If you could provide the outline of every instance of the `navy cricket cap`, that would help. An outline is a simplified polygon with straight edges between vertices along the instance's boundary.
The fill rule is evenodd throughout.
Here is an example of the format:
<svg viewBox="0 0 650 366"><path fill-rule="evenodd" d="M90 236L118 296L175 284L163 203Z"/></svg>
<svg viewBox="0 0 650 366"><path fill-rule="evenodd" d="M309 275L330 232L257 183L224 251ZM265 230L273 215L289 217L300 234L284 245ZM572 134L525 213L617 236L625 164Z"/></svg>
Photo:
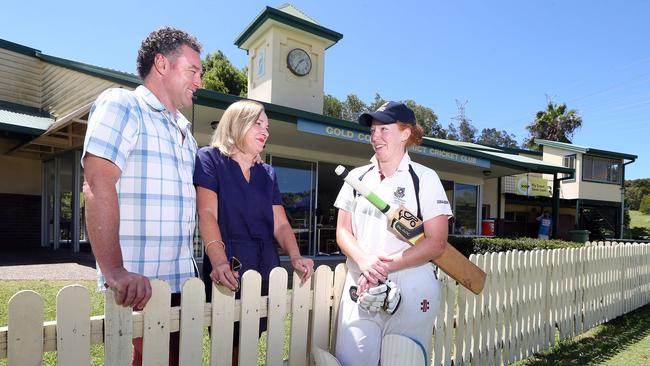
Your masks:
<svg viewBox="0 0 650 366"><path fill-rule="evenodd" d="M359 116L358 122L362 125L370 127L374 119L383 124L391 124L397 122L397 121L412 125L416 125L416 120L414 112L404 104L399 102L389 101L384 104L374 112L368 113L364 113Z"/></svg>

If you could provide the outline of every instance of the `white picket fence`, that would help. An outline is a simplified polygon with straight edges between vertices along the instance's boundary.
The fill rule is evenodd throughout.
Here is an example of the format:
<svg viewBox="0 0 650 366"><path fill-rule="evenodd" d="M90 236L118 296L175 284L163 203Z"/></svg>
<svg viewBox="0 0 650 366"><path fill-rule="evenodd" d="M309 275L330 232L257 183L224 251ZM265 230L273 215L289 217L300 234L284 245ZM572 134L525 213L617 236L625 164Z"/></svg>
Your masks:
<svg viewBox="0 0 650 366"><path fill-rule="evenodd" d="M40 365L44 351L57 351L58 365L90 365L90 345L104 343L105 365L130 365L132 337L144 337L144 365L167 365L169 332L181 330L181 365L202 365L202 334L206 326L211 326L210 365L230 365L233 323L240 321L239 365L257 365L259 317L268 317L268 336L265 363L269 365L306 365L311 363L310 350L316 346L334 352L337 311L346 272L345 265L338 265L334 272L327 266L318 267L312 280L301 286L295 274L291 291L287 289L288 273L281 267L271 273L269 297L260 296L261 276L252 270L243 275L241 300L236 300L231 290L213 286L214 302L205 303L203 283L196 278L185 283L180 307L170 307L170 288L163 281L153 281L153 297L141 313L116 305L110 292L106 298L105 316L90 317L90 296L83 286L74 285L63 288L57 296L57 320L43 323L43 299L34 291L21 291L11 298L8 308L8 326L0 328L0 359L7 358L9 366ZM441 272L444 299L433 330L432 365L479 365L508 364L554 345L557 328L562 339L577 335L592 327L647 304L650 296L650 245L625 244L621 245L593 245L578 249L538 250L526 252L516 251L474 256L470 259L488 272L487 284L480 295L474 295ZM283 361L286 315L290 315L289 358Z"/></svg>

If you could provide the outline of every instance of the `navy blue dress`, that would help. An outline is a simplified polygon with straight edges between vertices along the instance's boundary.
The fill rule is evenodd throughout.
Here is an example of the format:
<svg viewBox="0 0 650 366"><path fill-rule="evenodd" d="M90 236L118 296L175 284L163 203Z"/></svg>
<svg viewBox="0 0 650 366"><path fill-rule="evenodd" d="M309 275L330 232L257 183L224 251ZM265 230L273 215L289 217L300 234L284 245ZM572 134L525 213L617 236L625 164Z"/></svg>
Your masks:
<svg viewBox="0 0 650 366"><path fill-rule="evenodd" d="M273 234L274 226L273 205L283 205L275 173L269 164L255 164L250 171L250 181L246 181L239 165L235 160L221 154L218 149L208 146L200 149L197 153L194 180L195 185L214 191L218 198L218 223L225 246L228 260L234 255L242 263L241 274L250 269L258 271L262 277L262 296L268 295L268 283L270 271L280 263ZM206 289L207 301L211 301L211 280L209 276L213 268L207 254L203 256L203 279Z"/></svg>

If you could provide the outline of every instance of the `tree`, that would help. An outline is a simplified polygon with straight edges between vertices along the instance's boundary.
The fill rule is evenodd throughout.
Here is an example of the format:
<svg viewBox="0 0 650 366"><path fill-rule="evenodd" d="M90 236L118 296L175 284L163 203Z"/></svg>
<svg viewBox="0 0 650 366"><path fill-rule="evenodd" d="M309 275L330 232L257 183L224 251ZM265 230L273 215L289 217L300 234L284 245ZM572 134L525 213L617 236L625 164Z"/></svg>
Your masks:
<svg viewBox="0 0 650 366"><path fill-rule="evenodd" d="M382 98L379 93L375 93L374 99L372 103L369 105L368 106L368 111L375 111L388 101L386 101Z"/></svg>
<svg viewBox="0 0 650 366"><path fill-rule="evenodd" d="M465 107L468 102L460 103L457 99L456 102L458 111L458 115L451 119L458 121L458 129L454 126L453 122L450 122L447 133L447 138L451 140L455 140L467 142L475 142L477 129L471 124L471 120L465 114Z"/></svg>
<svg viewBox="0 0 650 366"><path fill-rule="evenodd" d="M576 129L582 126L582 119L575 109L568 110L566 104L557 104L550 100L547 104L546 110L537 112L534 121L525 128L529 131L529 136L524 142L525 146L532 149L540 149L534 142L536 138L562 142L571 143L571 139Z"/></svg>
<svg viewBox="0 0 650 366"><path fill-rule="evenodd" d="M500 131L495 128L484 128L476 142L480 144L497 146L502 147L517 148L518 144L515 138L516 138L514 134L510 134L504 130L500 130Z"/></svg>
<svg viewBox="0 0 650 366"><path fill-rule="evenodd" d="M354 122L357 122L358 116L368 109L365 103L359 98L355 94L351 94L346 97L345 101L340 101L334 96L328 94L324 96L323 105L323 114L329 116L336 118Z"/></svg>
<svg viewBox="0 0 650 366"><path fill-rule="evenodd" d="M642 199L640 205L640 211L645 214L650 215L650 195L645 195Z"/></svg>
<svg viewBox="0 0 650 366"><path fill-rule="evenodd" d="M417 120L423 128L425 136L440 138L446 138L446 132L442 126L438 122L438 117L432 109L418 104L413 100L406 100L402 102L404 102L407 106L413 110Z"/></svg>
<svg viewBox="0 0 650 366"><path fill-rule="evenodd" d="M329 94L324 96L323 105L323 114L329 116L340 119L343 119L343 107L344 109L343 103L333 96Z"/></svg>
<svg viewBox="0 0 650 366"><path fill-rule="evenodd" d="M650 194L650 178L644 178L646 179L626 180L625 183L625 200L626 206L628 206L630 210L639 210L641 199L645 196Z"/></svg>
<svg viewBox="0 0 650 366"><path fill-rule="evenodd" d="M452 121L448 125L446 132L446 138L450 140L454 140L457 141L459 140L459 135L457 130Z"/></svg>
<svg viewBox="0 0 650 366"><path fill-rule="evenodd" d="M470 120L466 119L462 120L459 124L459 135L460 141L469 142L475 142L476 140L476 134L477 130L470 122Z"/></svg>
<svg viewBox="0 0 650 366"><path fill-rule="evenodd" d="M227 58L222 51L218 50L212 54L208 53L202 63L204 72L202 78L204 88L221 92L245 97L247 94L247 69L238 70Z"/></svg>
<svg viewBox="0 0 650 366"><path fill-rule="evenodd" d="M356 122L360 114L368 110L366 105L356 94L351 94L346 97L346 99L343 103L342 119Z"/></svg>

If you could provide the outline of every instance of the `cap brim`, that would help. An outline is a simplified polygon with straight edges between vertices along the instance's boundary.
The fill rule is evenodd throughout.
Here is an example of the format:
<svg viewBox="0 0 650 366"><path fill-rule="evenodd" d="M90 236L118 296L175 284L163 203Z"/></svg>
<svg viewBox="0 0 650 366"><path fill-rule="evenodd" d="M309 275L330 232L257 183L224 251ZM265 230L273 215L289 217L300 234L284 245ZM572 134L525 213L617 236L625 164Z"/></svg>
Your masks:
<svg viewBox="0 0 650 366"><path fill-rule="evenodd" d="M384 124L389 124L394 123L397 121L391 117L384 112L376 111L377 112L365 113L361 114L358 119L358 122L362 125L370 127L374 119Z"/></svg>

